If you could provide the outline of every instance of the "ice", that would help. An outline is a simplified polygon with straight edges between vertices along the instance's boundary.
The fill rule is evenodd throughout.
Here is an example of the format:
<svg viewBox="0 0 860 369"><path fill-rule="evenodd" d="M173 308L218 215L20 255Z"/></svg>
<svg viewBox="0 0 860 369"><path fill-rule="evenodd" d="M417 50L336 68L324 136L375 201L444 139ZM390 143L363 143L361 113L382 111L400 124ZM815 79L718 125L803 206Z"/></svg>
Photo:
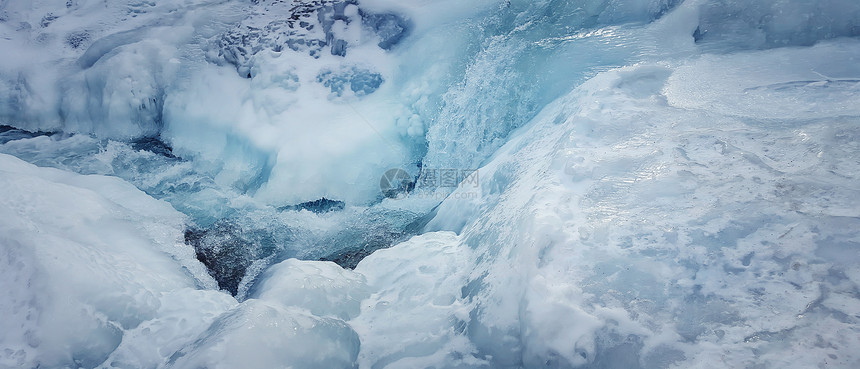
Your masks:
<svg viewBox="0 0 860 369"><path fill-rule="evenodd" d="M359 350L359 339L353 330L341 320L317 317L306 313L299 309L285 307L260 300L249 300L216 320L210 328L190 345L172 355L167 367L184 368L234 368L238 367L253 368L269 368L287 365L294 368L352 368Z"/></svg>
<svg viewBox="0 0 860 369"><path fill-rule="evenodd" d="M165 203L151 198L120 179L100 176L82 176L54 169L38 168L7 155L0 155L3 193L3 228L2 279L10 295L0 305L5 318L0 344L4 348L1 365L11 367L181 367L203 365L270 367L286 361L297 367L347 367L356 360L359 340L343 319L356 315L364 295L362 276L345 271L334 264L288 261L270 270L286 280L262 285L257 299L238 304L231 296L213 290L214 282L181 239L185 217ZM288 275L306 279L316 270L320 273L316 284L293 285ZM259 355L245 348L273 347L273 356ZM244 351L247 355L225 354ZM306 298L297 298L303 290ZM342 285L330 283L340 280Z"/></svg>
<svg viewBox="0 0 860 369"><path fill-rule="evenodd" d="M63 120L63 129L72 132L97 132L99 136L106 138L127 139L159 135L163 124L162 113L164 99L164 87L175 72L176 66L168 62L175 54L176 50L157 42L141 41L135 44L123 46L119 56L104 58L95 63L78 77L82 81L68 82L71 86L62 91L63 95L60 102Z"/></svg>
<svg viewBox="0 0 860 369"><path fill-rule="evenodd" d="M666 95L671 105L682 108L703 108L725 114L760 120L780 121L784 124L795 124L812 119L831 118L838 116L857 116L860 103L860 82L852 65L844 62L860 57L856 47L850 43L837 43L819 47L820 52L832 55L829 61L796 49L785 49L763 53L753 63L747 62L751 55L719 56L705 57L675 73L667 87ZM804 104L812 95L819 101L814 104ZM714 70L713 74L701 74L703 69ZM701 89L702 84L709 85L708 89Z"/></svg>
<svg viewBox="0 0 860 369"><path fill-rule="evenodd" d="M410 148L401 138L392 119L381 115L391 103L381 99L373 99L376 93L366 96L363 106L356 106L350 101L329 101L328 97L334 91L348 92L352 95L366 94L382 83L378 75L356 74L350 77L349 90L339 90L334 82L329 89L316 81L322 70L298 70L292 73L305 83L294 92L283 88L278 78L261 75L250 82L225 69L213 67L209 69L165 106L166 129L164 133L178 155L197 159L204 163L210 161L218 183L250 194L262 202L278 206L293 205L325 197L356 205L367 205L377 200L379 174L390 168L404 166L404 158L410 158ZM218 91L236 91L240 96L222 94ZM271 59L286 58L282 55L272 54Z"/></svg>
<svg viewBox="0 0 860 369"><path fill-rule="evenodd" d="M53 169L38 168L7 155L0 155L0 167L2 171L2 244L3 284L10 294L11 299L4 299L0 305L4 316L14 317L4 325L2 340L3 353L2 365L31 367L98 366L122 342L124 330L132 329L157 316L163 295L179 289L215 286L203 267L194 259L192 249L182 243L180 236L185 217L163 202L152 199L130 185L116 178L77 175Z"/></svg>
<svg viewBox="0 0 860 369"><path fill-rule="evenodd" d="M302 261L294 259L288 259L269 268L261 278L261 282L255 289L251 296L258 299L277 302L285 306L292 306L307 309L315 316L329 316L344 320L348 320L357 316L360 311L360 303L369 296L369 289L366 285L365 277L358 273L346 270L331 262Z"/></svg>
<svg viewBox="0 0 860 369"><path fill-rule="evenodd" d="M363 341L358 363L360 367L410 368L431 366L454 367L473 367L486 365L485 359L475 357L475 348L462 334L467 328L469 319L468 302L462 292L472 260L470 250L459 242L459 238L454 233L440 232L418 236L389 249L379 250L361 261L355 270L367 279L367 283L375 292L362 302L361 314L350 322ZM411 327L405 330L403 324L407 324Z"/></svg>
<svg viewBox="0 0 860 369"><path fill-rule="evenodd" d="M0 1L0 48L11 51L0 60L0 153L0 169L0 280L8 291L0 306L0 367L178 367L537 368L858 367L860 207L857 185L860 90L858 6L852 1L628 0L548 1L352 1Z"/></svg>
<svg viewBox="0 0 860 369"><path fill-rule="evenodd" d="M848 276L832 277L846 250L856 248L858 233L852 229L858 214L845 210L858 208L852 173L839 158L856 156L856 146L830 143L858 134L842 114L853 114L842 101L857 97L849 88L833 95L826 89L797 89L797 98L782 103L779 94L768 101L784 111L802 112L820 107L813 121L804 116L773 118L756 106L744 105L722 110L718 104L733 103L731 92L743 94L744 83L757 84L756 78L796 79L795 68L777 68L751 78L726 80L723 67L750 70L787 56L823 74L857 75L849 50L856 50L856 41L842 41L801 49L736 54L715 64L703 64L711 57L693 60L674 69L656 65L643 65L600 74L569 96L547 107L522 134L508 142L487 166L480 168L484 198L478 203L450 198L442 203L429 229L457 229L481 262L470 268L469 283L481 287L470 290L476 302L467 334L481 354L493 355L493 366L535 366L537 358L562 367L587 364L630 367L606 356L624 356L645 368L650 361L685 366L697 360L723 360L728 367L772 363L792 367L813 366L838 357L843 366L858 359L830 342L804 345L804 337L829 335L834 325L817 326L831 313L820 305L829 292L847 287ZM712 72L727 82L712 89L723 96L701 105L676 107L674 100L695 101L675 92L680 81L708 81ZM838 340L851 340L855 319L843 320ZM552 322L578 330L554 331ZM797 355L793 345L809 348L808 354ZM574 317L575 321L559 324L561 317ZM767 350L766 356L756 356L753 350Z"/></svg>
<svg viewBox="0 0 860 369"><path fill-rule="evenodd" d="M428 149L422 162L426 168L444 168L473 169L483 164L486 159L507 140L509 133L531 120L540 108L568 91L571 84L580 83L600 68L625 65L642 53L639 42L644 32L636 24L659 18L678 3L671 1L639 1L611 2L595 1L582 4L571 2L544 1L540 2L503 2L478 19L470 19L469 26L453 27L445 23L435 32L417 33L421 40L412 45L416 48L434 48L432 53L414 53L418 55L440 55L462 61L465 65L455 71L440 71L439 61L406 61L427 66L424 70L411 72L411 79L428 87L441 89L435 94L413 96L408 104L424 119ZM461 80L437 87L438 74L463 76ZM466 55L447 56L450 48ZM614 26L625 23L635 24L626 29Z"/></svg>
<svg viewBox="0 0 860 369"><path fill-rule="evenodd" d="M420 230L421 222L416 222L422 215L411 210L409 206L382 206L371 209L349 206L338 200L321 199L277 208L260 206L251 199L229 189L218 186L199 163L175 157L171 148L162 141L151 138L136 140L129 144L112 141L100 141L87 136L56 134L50 136L11 129L2 134L11 140L0 147L2 151L13 154L39 165L56 167L91 174L107 174L125 178L149 194L172 202L177 209L191 216L194 222L188 225L185 234L185 242L196 247L197 257L205 261L224 289L243 296L263 267L290 257L334 260L342 265L353 266L364 256L378 248L385 247Z"/></svg>
<svg viewBox="0 0 860 369"><path fill-rule="evenodd" d="M6 123L30 130L56 130L97 134L106 138L131 138L158 133L160 127L161 95L174 76L176 63L169 62L182 55L177 46L202 33L187 25L195 20L187 11L207 4L218 14L214 1L194 1L178 4L167 2L139 8L132 2L117 2L102 4L96 1L76 1L66 8L62 3L40 1L35 3L9 2L3 4L5 21L0 24L4 47L19 50L1 61L0 78L4 86L3 105L9 107L0 113ZM204 17L211 13L202 12L196 15ZM229 8L228 4L219 7Z"/></svg>
<svg viewBox="0 0 860 369"><path fill-rule="evenodd" d="M209 290L196 290L187 288L174 290L164 296L156 313L157 319L145 321L135 328L124 332L121 343L99 367L104 368L145 367L162 367L167 363L169 356L186 346L207 330L215 319L236 306L237 302L229 295Z"/></svg>
<svg viewBox="0 0 860 369"><path fill-rule="evenodd" d="M772 0L753 2L730 0L705 1L701 10L700 23L694 34L697 42L708 48L755 49L798 45L809 46L820 40L860 35L860 29L856 26L860 20L860 6L856 2L840 0L828 0L815 2L787 1Z"/></svg>

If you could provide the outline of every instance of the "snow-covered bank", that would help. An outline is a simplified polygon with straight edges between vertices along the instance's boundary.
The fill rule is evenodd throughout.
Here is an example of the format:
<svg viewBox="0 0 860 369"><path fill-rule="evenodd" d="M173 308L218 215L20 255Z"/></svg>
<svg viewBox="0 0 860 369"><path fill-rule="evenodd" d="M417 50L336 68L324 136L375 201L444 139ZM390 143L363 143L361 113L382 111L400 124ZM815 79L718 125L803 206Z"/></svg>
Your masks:
<svg viewBox="0 0 860 369"><path fill-rule="evenodd" d="M87 368L100 367L151 368L164 366L225 368L246 367L269 368L288 363L295 368L348 367L356 358L359 340L346 323L338 318L318 317L302 309L252 300L239 304L230 295L216 290L216 285L182 239L185 217L163 202L152 199L129 184L115 177L85 176L35 166L0 153L0 219L0 267L0 278L4 291L0 306L0 368ZM326 299L336 307L347 303L322 294L333 287L328 283L316 286L321 292L308 291L304 294ZM305 271L301 278L310 278L313 274ZM341 269L329 262L327 268ZM327 349L328 344L341 344Z"/></svg>
<svg viewBox="0 0 860 369"><path fill-rule="evenodd" d="M96 367L116 350L123 351L124 331L135 330L161 314L173 303L195 296L202 299L195 305L204 308L203 298L212 298L221 305L233 298L214 291L195 293L194 288L214 288L215 284L202 265L194 259L194 251L183 243L181 238L185 217L163 202L155 200L118 178L98 176L84 176L47 168L38 168L8 155L0 154L0 213L0 233L3 297L0 301L0 312L3 316L0 331L0 367ZM205 329L206 319L190 322L182 331L170 331L178 337L165 337L139 350L169 350L180 335L193 334L195 329ZM146 357L134 365L158 361L156 357ZM207 310L199 308L199 316L204 317Z"/></svg>

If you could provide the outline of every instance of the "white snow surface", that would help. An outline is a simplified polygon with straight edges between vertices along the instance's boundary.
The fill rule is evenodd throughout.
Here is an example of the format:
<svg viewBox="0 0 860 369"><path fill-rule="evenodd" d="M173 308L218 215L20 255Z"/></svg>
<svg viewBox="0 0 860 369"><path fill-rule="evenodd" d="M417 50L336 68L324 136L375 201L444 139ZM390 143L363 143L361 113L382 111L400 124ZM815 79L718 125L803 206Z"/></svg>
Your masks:
<svg viewBox="0 0 860 369"><path fill-rule="evenodd" d="M193 256L193 250L181 241L184 217L162 201L155 200L118 178L99 176L83 176L48 168L39 168L8 155L0 154L2 193L2 250L1 257L4 297L0 302L0 310L3 314L0 365L7 367L63 367L75 365L91 368L102 363L123 342L123 332L139 328L157 316L165 305L198 287L212 288L216 284Z"/></svg>
<svg viewBox="0 0 860 369"><path fill-rule="evenodd" d="M860 368L860 39L860 5L850 1L485 1L367 0L356 5L365 11L399 14L413 26L406 41L387 51L378 46L381 36L357 25L358 11L352 3L331 27L333 36L347 42L345 57L308 48L258 51L241 65L229 64L212 41L239 24L269 25L294 2L200 1L6 1L0 1L0 49L16 51L0 58L0 123L28 130L64 132L3 142L0 148L37 164L98 175L81 175L0 155L0 368ZM303 230L291 254L315 258L346 240L315 236L348 223L354 228L374 229L372 216L429 211L432 219L410 239L368 255L352 271L327 261L286 259L264 269L238 300L221 290L183 238L190 217L220 217L243 211L261 225ZM427 169L476 170L476 182L463 182L452 192L413 193L379 201L379 174L398 166L417 176L416 159ZM262 211L260 207L290 205L321 198L345 200L347 209L330 214ZM130 149L123 141L159 135L184 162ZM178 199L170 194L185 187L204 189ZM337 90L338 77L361 83ZM318 28L306 37L326 37Z"/></svg>

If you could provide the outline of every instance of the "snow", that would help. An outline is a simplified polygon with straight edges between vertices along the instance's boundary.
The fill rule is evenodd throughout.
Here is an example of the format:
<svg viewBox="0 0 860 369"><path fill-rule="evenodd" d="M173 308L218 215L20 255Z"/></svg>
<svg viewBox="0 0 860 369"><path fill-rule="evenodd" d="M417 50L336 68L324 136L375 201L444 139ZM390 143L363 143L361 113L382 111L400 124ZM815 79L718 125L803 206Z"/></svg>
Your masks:
<svg viewBox="0 0 860 369"><path fill-rule="evenodd" d="M38 168L7 155L0 155L0 167L2 171L2 244L3 284L10 298L4 298L0 309L9 319L4 319L2 366L35 366L60 367L73 364L92 367L101 363L121 343L123 330L132 329L157 315L163 295L182 289L200 287L213 288L214 283L200 264L193 259L193 250L181 242L181 234L184 216L163 202L154 200L120 179L98 176L82 176L53 169Z"/></svg>
<svg viewBox="0 0 860 369"><path fill-rule="evenodd" d="M820 53L829 55L828 60L791 48L742 55L708 56L674 73L667 87L667 98L670 104L680 108L705 109L727 115L763 120L798 121L820 118L834 118L840 116L856 116L860 111L860 98L857 94L856 68L850 62L860 57L852 44L827 44L817 47ZM811 95L817 98L814 104L805 103ZM703 84L710 87L706 89L699 88ZM713 71L703 75L702 70Z"/></svg>
<svg viewBox="0 0 860 369"><path fill-rule="evenodd" d="M860 6L851 1L630 0L612 1L212 1L9 1L0 1L0 48L11 51L0 62L0 281L6 292L0 306L0 367L209 368L540 368L857 367L860 363L860 194L858 190L860 118ZM383 173L399 167L404 192L386 194Z"/></svg>
<svg viewBox="0 0 860 369"><path fill-rule="evenodd" d="M358 315L360 301L367 295L363 276L342 269L333 263L286 261L270 269L271 282L261 285L254 299L238 304L234 298L215 289L215 283L195 257L193 249L181 241L185 217L164 202L156 200L116 177L84 176L49 168L39 168L8 155L0 154L2 200L2 281L8 293L0 305L0 311L4 316L0 345L3 349L0 364L4 367L198 367L273 367L289 361L295 367L345 367L356 360L359 347L358 337L344 320ZM254 350L266 347L271 355L261 355ZM300 285L292 284L296 277L308 281Z"/></svg>

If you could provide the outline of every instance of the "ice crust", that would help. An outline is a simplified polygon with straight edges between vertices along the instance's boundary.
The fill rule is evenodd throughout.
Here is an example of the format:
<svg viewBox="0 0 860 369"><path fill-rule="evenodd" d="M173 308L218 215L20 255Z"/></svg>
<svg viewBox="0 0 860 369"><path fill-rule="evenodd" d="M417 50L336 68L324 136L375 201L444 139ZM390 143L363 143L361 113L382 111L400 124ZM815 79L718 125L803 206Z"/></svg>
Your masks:
<svg viewBox="0 0 860 369"><path fill-rule="evenodd" d="M3 313L0 367L62 367L71 366L94 367L102 363L121 344L124 330L132 330L157 316L164 298L178 291L202 287L211 288L215 285L202 266L193 259L193 250L179 239L185 217L160 200L155 200L118 178L99 176L84 176L47 168L39 168L8 155L0 154L0 167L2 171L2 250L1 257L4 297L0 302L0 309Z"/></svg>
<svg viewBox="0 0 860 369"><path fill-rule="evenodd" d="M80 1L0 1L0 49L17 51L0 59L0 153L0 176L0 367L101 368L793 368L860 366L860 159L860 41L860 5L851 1L421 1ZM418 192L431 170L477 170L476 182ZM417 190L388 197L380 191L380 175L394 167L405 169Z"/></svg>
<svg viewBox="0 0 860 369"><path fill-rule="evenodd" d="M822 302L849 294L856 304L854 268L842 260L856 260L858 244L855 169L845 168L843 158L857 156L855 118L847 118L858 92L832 93L808 80L809 66L823 74L835 73L859 56L856 41L821 44L809 49L784 49L727 56L704 56L674 66L645 64L603 73L583 84L577 91L547 107L523 132L506 144L482 170L482 199L473 203L452 198L443 202L428 229L456 230L475 255L465 286L481 286L463 293L473 304L468 333L479 354L492 356L492 367L535 367L547 364L558 367L811 367L825 364L851 368L858 360L847 347L857 344L857 321L846 311L834 312ZM769 70L769 74L711 84L714 103L691 106L705 100L682 93L724 69ZM766 98L784 118L773 118L741 97L760 86L763 78L781 87ZM797 67L770 68L776 60L795 60ZM804 114L820 106L815 118Z"/></svg>

